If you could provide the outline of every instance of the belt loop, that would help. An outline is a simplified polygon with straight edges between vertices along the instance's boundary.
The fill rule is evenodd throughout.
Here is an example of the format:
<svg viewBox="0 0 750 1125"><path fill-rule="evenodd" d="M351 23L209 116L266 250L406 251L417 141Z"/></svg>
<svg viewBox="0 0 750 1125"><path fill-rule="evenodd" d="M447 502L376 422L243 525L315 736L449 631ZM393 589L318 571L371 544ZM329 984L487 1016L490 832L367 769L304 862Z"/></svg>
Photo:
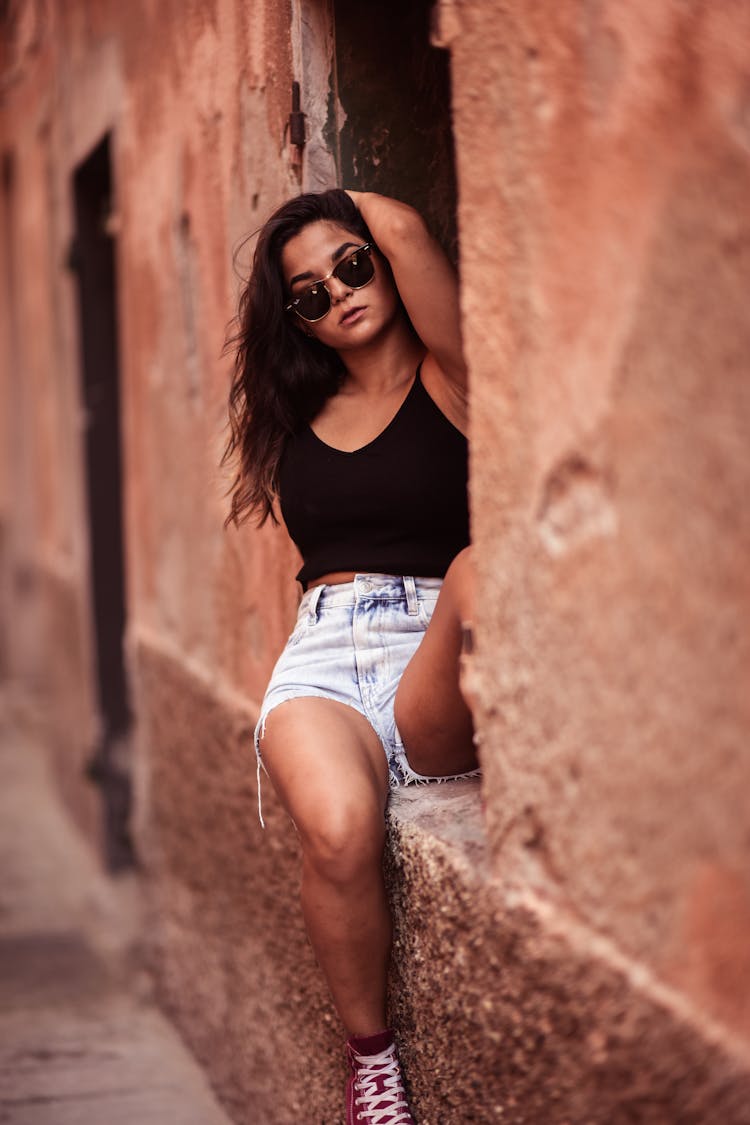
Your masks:
<svg viewBox="0 0 750 1125"><path fill-rule="evenodd" d="M418 598L416 588L415 580L413 576L404 576L403 581L407 604L407 613L410 615L418 615Z"/></svg>
<svg viewBox="0 0 750 1125"><path fill-rule="evenodd" d="M325 587L324 583L312 588L308 611L308 621L312 626L317 620L318 603Z"/></svg>

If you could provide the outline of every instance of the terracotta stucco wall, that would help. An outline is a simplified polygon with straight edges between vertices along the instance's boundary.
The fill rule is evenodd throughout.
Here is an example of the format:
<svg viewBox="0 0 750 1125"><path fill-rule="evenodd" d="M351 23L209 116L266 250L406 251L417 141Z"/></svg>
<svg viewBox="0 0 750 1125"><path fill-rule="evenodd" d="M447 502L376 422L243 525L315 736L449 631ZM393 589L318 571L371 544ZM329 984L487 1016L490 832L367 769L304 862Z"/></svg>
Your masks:
<svg viewBox="0 0 750 1125"><path fill-rule="evenodd" d="M126 569L127 648L133 677L137 674L139 644L172 649L219 689L258 699L286 627L296 592L285 580L294 562L280 535L226 535L222 529L227 481L216 468L224 436L229 360L220 356L239 288L232 257L239 242L279 200L296 189L283 138L290 84L289 14L276 5L198 4L155 10L152 5L46 5L29 3L10 27L2 131L12 164L14 330L6 332L7 417L20 450L4 470L4 493L14 514L8 569L14 571L22 602L26 586L42 587L13 631L16 670L40 680L49 705L63 781L80 819L94 830L96 811L78 774L96 732L88 547L82 462L83 418L76 296L73 274L65 268L74 231L72 173L104 135L111 132L119 306ZM59 723L59 707L68 707L68 728Z"/></svg>
<svg viewBox="0 0 750 1125"><path fill-rule="evenodd" d="M226 483L216 468L224 438L229 360L220 354L239 286L232 262L234 249L281 197L296 190L283 139L290 89L289 15L274 5L197 4L171 14L134 9L116 22L127 94L118 141L118 182L122 185L121 222L122 317L128 469L129 595L135 638L172 647L217 685L259 697L269 670L269 658L283 635L291 597L285 578L291 565L280 536L225 535L222 526Z"/></svg>
<svg viewBox="0 0 750 1125"><path fill-rule="evenodd" d="M748 584L750 440L750 148L747 46L750 12L747 4L634 6L568 3L542 14L518 3L489 21L483 4L454 7L453 52L465 309L473 392L473 512L486 610L480 619L479 674L492 870L533 885L742 1033L750 1036L750 881L747 790L750 773L750 588Z"/></svg>
<svg viewBox="0 0 750 1125"><path fill-rule="evenodd" d="M478 1122L747 1122L750 1099L747 832L748 528L748 271L748 5L570 3L552 6L442 0L434 34L451 51L464 329L472 382L472 506L482 602L472 679L479 706L484 813L475 787L411 793L394 804L388 864L398 935L393 999L420 1125ZM147 942L167 1006L238 1122L338 1121L343 1072L338 1028L303 933L296 898L296 840L266 785L266 834L258 828L251 735L258 699L293 612L295 556L277 530L223 532L225 479L219 474L230 360L220 354L239 285L231 263L236 244L300 183L283 136L293 75L325 75L327 46L300 32L299 10L267 2L43 4L25 3L3 48L2 146L12 157L12 246L3 242L3 340L0 397L9 442L0 464L3 581L13 594L11 671L36 684L64 790L82 825L98 837L98 801L80 771L96 727L75 283L65 265L73 232L71 172L108 131L112 137L121 363L128 664L134 700L135 838L151 910Z"/></svg>
<svg viewBox="0 0 750 1125"><path fill-rule="evenodd" d="M94 729L88 675L88 638L80 591L86 579L77 483L79 435L82 421L76 395L74 342L70 281L64 266L71 225L60 191L69 138L58 109L64 83L58 69L52 25L44 4L19 5L13 29L3 27L3 84L0 121L5 173L3 187L3 456L2 463L3 577L10 607L7 620L7 675L31 685L35 699L29 712L46 726L62 786L79 819L93 835L98 832L98 803L80 781L80 770Z"/></svg>

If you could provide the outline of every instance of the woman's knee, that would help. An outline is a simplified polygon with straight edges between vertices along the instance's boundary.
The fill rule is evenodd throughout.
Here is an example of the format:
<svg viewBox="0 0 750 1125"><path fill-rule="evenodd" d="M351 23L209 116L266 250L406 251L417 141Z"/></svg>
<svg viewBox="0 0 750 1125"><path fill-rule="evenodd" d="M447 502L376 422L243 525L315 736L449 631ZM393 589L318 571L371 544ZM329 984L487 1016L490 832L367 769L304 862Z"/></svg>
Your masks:
<svg viewBox="0 0 750 1125"><path fill-rule="evenodd" d="M453 559L449 565L448 569L448 573L456 571L460 572L469 571L473 571L473 546L469 545L460 551Z"/></svg>
<svg viewBox="0 0 750 1125"><path fill-rule="evenodd" d="M385 839L385 817L374 809L367 811L355 802L350 803L339 800L327 808L319 808L314 819L306 826L298 824L304 859L318 875L332 883L344 886L362 877L364 873L381 864Z"/></svg>

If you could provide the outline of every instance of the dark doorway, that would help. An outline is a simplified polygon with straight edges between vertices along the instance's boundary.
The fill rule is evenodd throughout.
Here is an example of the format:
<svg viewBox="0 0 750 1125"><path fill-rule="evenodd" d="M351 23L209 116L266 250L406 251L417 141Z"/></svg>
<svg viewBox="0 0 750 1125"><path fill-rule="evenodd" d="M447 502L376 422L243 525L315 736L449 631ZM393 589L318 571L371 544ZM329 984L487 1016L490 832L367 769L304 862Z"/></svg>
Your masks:
<svg viewBox="0 0 750 1125"><path fill-rule="evenodd" d="M392 195L414 205L423 215L453 261L457 262L456 189L451 113L449 53L430 47L430 22L431 0L382 0L377 4L354 4L339 0L334 5L337 94L346 116L339 138L340 172L344 186Z"/></svg>
<svg viewBox="0 0 750 1125"><path fill-rule="evenodd" d="M115 257L112 230L112 184L109 137L105 138L77 169L74 178L76 232L70 260L78 279L83 401L85 412L85 457L93 615L95 626L98 701L101 721L101 737L90 758L87 769L91 778L102 790L106 860L111 870L132 865L133 854L128 827L131 801L129 739L131 716L123 644L126 613L124 584L120 418Z"/></svg>

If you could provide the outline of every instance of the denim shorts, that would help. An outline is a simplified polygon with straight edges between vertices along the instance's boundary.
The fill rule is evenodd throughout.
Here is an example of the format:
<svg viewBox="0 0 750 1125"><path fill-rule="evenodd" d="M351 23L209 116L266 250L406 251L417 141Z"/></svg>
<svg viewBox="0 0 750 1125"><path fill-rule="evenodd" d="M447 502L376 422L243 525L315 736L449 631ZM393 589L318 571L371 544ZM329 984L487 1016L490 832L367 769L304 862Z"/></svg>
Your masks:
<svg viewBox="0 0 750 1125"><path fill-rule="evenodd" d="M254 738L257 758L259 811L261 823L260 772L262 763L259 745L269 713L279 704L295 698L323 697L347 704L365 716L380 739L388 762L391 785L448 780L419 774L410 768L394 717L394 699L401 676L420 643L431 618L443 579L358 573L352 582L311 587L304 595L299 606L296 624L275 666L263 700Z"/></svg>

